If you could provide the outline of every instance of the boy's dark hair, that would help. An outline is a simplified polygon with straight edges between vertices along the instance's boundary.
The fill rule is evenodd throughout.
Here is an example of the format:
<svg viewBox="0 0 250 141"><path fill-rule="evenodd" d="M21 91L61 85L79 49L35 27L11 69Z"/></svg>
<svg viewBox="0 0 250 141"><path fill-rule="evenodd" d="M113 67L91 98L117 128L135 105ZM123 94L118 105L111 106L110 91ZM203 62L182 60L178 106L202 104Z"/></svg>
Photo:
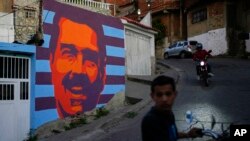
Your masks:
<svg viewBox="0 0 250 141"><path fill-rule="evenodd" d="M152 81L151 86L151 92L155 92L154 91L155 86L159 85L160 86L164 85L169 84L171 85L174 91L176 91L176 88L174 79L171 77L166 76L162 75L157 77Z"/></svg>

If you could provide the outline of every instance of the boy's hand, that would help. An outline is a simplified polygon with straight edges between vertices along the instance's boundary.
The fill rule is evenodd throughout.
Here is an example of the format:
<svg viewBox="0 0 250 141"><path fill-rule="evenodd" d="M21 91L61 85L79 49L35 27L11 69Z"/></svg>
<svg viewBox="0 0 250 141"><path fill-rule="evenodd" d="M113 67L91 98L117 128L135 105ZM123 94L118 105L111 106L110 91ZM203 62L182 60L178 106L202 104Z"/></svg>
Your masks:
<svg viewBox="0 0 250 141"><path fill-rule="evenodd" d="M193 128L187 133L188 135L188 136L192 138L200 137L204 136L202 134L202 129L200 128Z"/></svg>

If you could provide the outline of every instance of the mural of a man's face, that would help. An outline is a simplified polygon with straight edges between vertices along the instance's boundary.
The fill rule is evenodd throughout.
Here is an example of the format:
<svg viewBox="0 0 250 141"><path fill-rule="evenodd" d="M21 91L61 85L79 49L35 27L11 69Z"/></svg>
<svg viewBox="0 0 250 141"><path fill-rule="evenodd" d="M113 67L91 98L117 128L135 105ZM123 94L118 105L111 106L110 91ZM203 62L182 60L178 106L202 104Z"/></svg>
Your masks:
<svg viewBox="0 0 250 141"><path fill-rule="evenodd" d="M103 89L105 78L106 76L104 66L100 65L104 58L100 58L100 48L97 41L97 33L91 28L88 25L84 24L77 23L65 18L61 18L59 22L59 33L56 48L54 52L50 54L50 63L52 74L52 82L54 85L55 96L57 109L60 118L67 116L72 115L93 109L96 105L98 101L100 94Z"/></svg>

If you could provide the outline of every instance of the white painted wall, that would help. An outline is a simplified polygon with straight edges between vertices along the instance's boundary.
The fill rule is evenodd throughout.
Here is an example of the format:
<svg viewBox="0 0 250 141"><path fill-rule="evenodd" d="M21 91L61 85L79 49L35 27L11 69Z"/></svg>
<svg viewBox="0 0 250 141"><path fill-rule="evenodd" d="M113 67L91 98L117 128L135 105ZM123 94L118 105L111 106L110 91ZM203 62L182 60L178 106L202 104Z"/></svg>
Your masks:
<svg viewBox="0 0 250 141"><path fill-rule="evenodd" d="M6 42L10 43L14 41L14 33L13 14L11 14L0 12L0 42Z"/></svg>
<svg viewBox="0 0 250 141"><path fill-rule="evenodd" d="M226 40L226 30L225 28L221 28L221 29L212 30L200 35L188 38L188 40L195 40L203 44L203 48L207 50L212 50L212 55L226 54L228 48L227 46L228 44Z"/></svg>
<svg viewBox="0 0 250 141"><path fill-rule="evenodd" d="M151 12L148 12L146 15L140 22L141 23L150 27L152 27L152 21Z"/></svg>
<svg viewBox="0 0 250 141"><path fill-rule="evenodd" d="M250 39L248 40L246 40L246 51L249 52L250 52ZM249 35L250 37L250 32Z"/></svg>
<svg viewBox="0 0 250 141"><path fill-rule="evenodd" d="M126 75L151 75L154 73L155 69L155 53L154 38L154 34L156 34L156 32L149 29L146 29L134 24L130 23L129 23L125 20L121 20L124 24L125 30L125 48L126 56L125 54Z"/></svg>
<svg viewBox="0 0 250 141"><path fill-rule="evenodd" d="M127 70L127 74L132 75L151 75L151 63L150 58L151 54L150 43L150 37L144 35L133 31L128 29L124 32L126 32L126 58Z"/></svg>

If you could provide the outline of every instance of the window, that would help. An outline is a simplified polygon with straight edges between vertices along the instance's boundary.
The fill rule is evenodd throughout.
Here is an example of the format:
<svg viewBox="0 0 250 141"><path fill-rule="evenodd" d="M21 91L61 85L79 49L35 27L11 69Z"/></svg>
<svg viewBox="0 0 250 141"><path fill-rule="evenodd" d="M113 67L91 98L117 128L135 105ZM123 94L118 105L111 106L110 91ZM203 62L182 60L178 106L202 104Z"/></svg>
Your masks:
<svg viewBox="0 0 250 141"><path fill-rule="evenodd" d="M202 9L197 11L196 11L192 13L192 22L193 24L196 23L203 21L207 19L207 9Z"/></svg>
<svg viewBox="0 0 250 141"><path fill-rule="evenodd" d="M189 41L189 44L192 45L196 45L197 43L197 41Z"/></svg>
<svg viewBox="0 0 250 141"><path fill-rule="evenodd" d="M178 47L184 46L183 45L183 43L181 41L178 45Z"/></svg>
<svg viewBox="0 0 250 141"><path fill-rule="evenodd" d="M30 73L29 68L30 62L29 58L12 56L0 56L0 83L0 101L13 100L15 99L14 88L15 90L18 83L20 83L18 92L20 92L20 100L29 100L29 88L30 90L29 81L29 75ZM12 83L16 83L16 85L14 84Z"/></svg>
<svg viewBox="0 0 250 141"><path fill-rule="evenodd" d="M174 45L169 46L169 48L173 48L176 47L177 43L172 44Z"/></svg>
<svg viewBox="0 0 250 141"><path fill-rule="evenodd" d="M25 12L25 17L28 18L35 18L35 11L33 10L26 9Z"/></svg>
<svg viewBox="0 0 250 141"><path fill-rule="evenodd" d="M14 85L12 84L0 84L0 101L10 100L14 100Z"/></svg>
<svg viewBox="0 0 250 141"><path fill-rule="evenodd" d="M0 78L18 79L27 79L29 78L28 73L29 75L29 59L25 58L18 58L14 57L0 56Z"/></svg>
<svg viewBox="0 0 250 141"><path fill-rule="evenodd" d="M29 83L27 82L20 82L20 100L28 100L29 98Z"/></svg>

